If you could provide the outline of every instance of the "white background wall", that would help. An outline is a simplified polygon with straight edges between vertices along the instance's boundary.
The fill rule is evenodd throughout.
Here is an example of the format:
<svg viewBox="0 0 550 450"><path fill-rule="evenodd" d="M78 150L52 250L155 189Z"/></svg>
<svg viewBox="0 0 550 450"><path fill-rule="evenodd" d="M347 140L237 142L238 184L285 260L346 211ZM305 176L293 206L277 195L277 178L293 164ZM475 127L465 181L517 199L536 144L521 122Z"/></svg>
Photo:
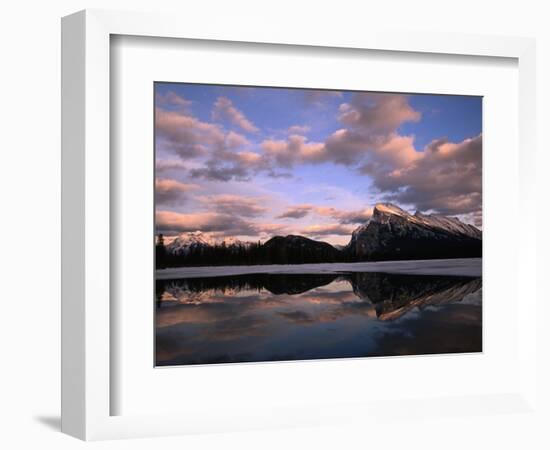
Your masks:
<svg viewBox="0 0 550 450"><path fill-rule="evenodd" d="M345 27L364 29L383 26L390 29L463 32L529 36L538 38L538 118L540 215L539 220L541 255L548 249L548 232L542 225L549 222L548 153L545 136L550 120L550 15L543 1L494 1L464 0L453 2L419 0L365 1L278 1L268 2L239 0L223 1L64 0L48 1L19 0L3 4L0 13L0 133L2 215L0 220L1 262L0 333L2 369L0 373L0 446L7 449L43 447L65 449L80 448L86 444L59 433L60 260L59 255L60 227L60 17L84 8L128 9L135 10L178 10L208 24L212 15L222 15L235 24L260 17L278 22L283 27L299 27L306 33L309 25L324 26L329 34ZM498 448L550 448L549 437L544 432L550 419L534 421L532 416L495 416L424 422L413 418L398 428L379 426L375 430L366 423L363 429L334 428L288 430L147 440L92 443L95 448L209 448L298 448L302 447L339 448L463 448L468 446ZM546 344L539 349L543 373L549 381L549 332L541 326L540 335ZM510 217L511 231L534 232L534 224L521 224L521 218ZM543 282L549 274L539 261L539 273ZM542 388L548 405L548 388ZM541 315L539 322L543 326L545 318Z"/></svg>

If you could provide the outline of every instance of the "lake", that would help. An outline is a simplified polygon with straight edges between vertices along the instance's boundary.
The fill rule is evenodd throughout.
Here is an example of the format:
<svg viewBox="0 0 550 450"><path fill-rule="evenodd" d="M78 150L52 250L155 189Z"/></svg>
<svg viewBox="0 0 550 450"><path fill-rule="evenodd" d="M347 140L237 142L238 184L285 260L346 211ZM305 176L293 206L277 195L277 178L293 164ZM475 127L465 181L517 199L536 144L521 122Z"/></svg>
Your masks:
<svg viewBox="0 0 550 450"><path fill-rule="evenodd" d="M482 278L478 276L370 272L304 273L264 273L191 277L176 279L156 279L155 354L157 366L245 362L303 360L336 358L482 352Z"/></svg>

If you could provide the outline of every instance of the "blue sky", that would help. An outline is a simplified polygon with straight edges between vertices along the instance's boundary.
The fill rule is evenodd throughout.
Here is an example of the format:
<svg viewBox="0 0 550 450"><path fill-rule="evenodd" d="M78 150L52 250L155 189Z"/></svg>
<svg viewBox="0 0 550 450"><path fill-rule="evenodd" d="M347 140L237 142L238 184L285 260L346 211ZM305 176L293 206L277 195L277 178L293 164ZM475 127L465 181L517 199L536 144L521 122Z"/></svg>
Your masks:
<svg viewBox="0 0 550 450"><path fill-rule="evenodd" d="M367 220L376 201L390 201L412 212L416 210L457 216L481 227L481 189L482 97L401 94L209 85L177 83L155 83L157 187L157 230L169 235L199 230L220 238L233 237L264 240L275 234L300 234L338 244L346 244L352 230Z"/></svg>

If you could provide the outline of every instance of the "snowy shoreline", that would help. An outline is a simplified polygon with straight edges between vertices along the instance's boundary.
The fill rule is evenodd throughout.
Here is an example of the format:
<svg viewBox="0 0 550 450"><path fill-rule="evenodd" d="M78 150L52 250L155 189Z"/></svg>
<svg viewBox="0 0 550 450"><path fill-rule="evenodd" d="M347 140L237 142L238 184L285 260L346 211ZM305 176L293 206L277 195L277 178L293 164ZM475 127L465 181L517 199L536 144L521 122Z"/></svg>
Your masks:
<svg viewBox="0 0 550 450"><path fill-rule="evenodd" d="M458 259L420 260L345 263L302 264L298 265L269 265L235 266L186 267L162 269L156 270L156 280L163 280L187 278L196 278L266 273L275 274L333 274L347 272L380 272L402 274L467 276L478 277L482 276L482 258L465 258Z"/></svg>

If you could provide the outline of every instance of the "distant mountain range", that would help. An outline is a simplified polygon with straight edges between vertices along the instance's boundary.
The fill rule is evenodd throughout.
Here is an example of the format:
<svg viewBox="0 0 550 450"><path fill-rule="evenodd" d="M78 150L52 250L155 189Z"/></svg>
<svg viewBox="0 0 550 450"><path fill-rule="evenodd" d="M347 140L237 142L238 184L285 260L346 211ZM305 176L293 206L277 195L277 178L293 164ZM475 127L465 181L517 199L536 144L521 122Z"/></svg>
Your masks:
<svg viewBox="0 0 550 450"><path fill-rule="evenodd" d="M439 215L428 215L417 212L413 215L390 203L379 203L374 208L372 217L363 225L354 230L348 244L342 247L296 235L280 236L273 237L264 243L246 242L231 238L216 240L199 231L180 235L167 244L164 252L157 252L157 261L161 266L255 264L289 264L356 261L481 257L482 252L482 233L479 229L456 218Z"/></svg>
<svg viewBox="0 0 550 450"><path fill-rule="evenodd" d="M229 249L237 249L241 247L247 248L254 243L239 240L235 238L215 239L199 231L195 232L190 232L179 235L166 246L168 252L175 255L185 255L195 250L206 248L208 247L223 246Z"/></svg>

